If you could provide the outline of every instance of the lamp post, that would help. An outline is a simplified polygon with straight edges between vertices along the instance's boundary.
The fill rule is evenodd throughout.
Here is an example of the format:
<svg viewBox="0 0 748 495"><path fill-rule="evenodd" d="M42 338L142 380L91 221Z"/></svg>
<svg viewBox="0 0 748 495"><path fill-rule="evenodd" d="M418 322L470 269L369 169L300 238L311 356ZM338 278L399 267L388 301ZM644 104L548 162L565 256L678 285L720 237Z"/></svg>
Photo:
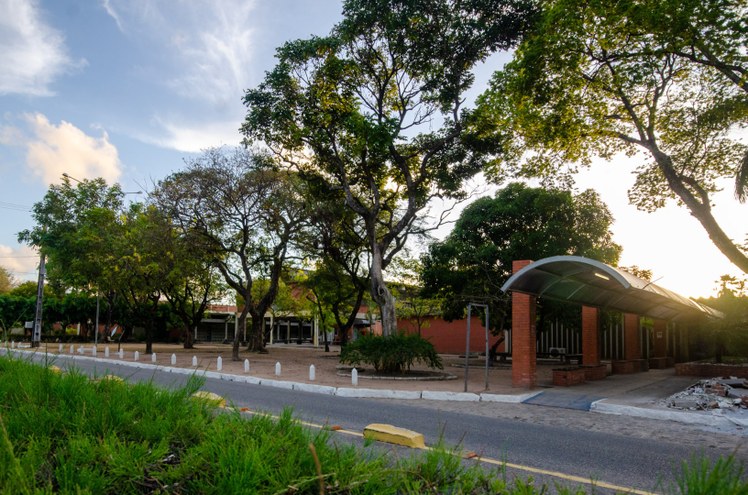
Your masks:
<svg viewBox="0 0 748 495"><path fill-rule="evenodd" d="M472 309L473 307L485 309L486 322L485 325L485 389L488 390L488 377L489 355L489 340L488 336L489 322L489 308L487 304L479 304L470 302L472 303L468 303L467 328L466 341L465 366L464 385L464 392L467 392L468 388L469 355L470 351L470 338Z"/></svg>

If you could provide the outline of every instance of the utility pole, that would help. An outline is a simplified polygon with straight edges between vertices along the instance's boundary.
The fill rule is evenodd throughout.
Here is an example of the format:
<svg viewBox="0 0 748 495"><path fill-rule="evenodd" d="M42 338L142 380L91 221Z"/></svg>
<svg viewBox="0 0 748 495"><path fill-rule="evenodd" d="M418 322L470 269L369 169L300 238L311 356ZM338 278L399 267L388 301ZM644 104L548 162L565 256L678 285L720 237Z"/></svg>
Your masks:
<svg viewBox="0 0 748 495"><path fill-rule="evenodd" d="M43 290L46 271L45 264L45 255L42 251L40 255L39 271L38 280L36 305L35 318L33 330L31 346L34 347L39 347L41 339L42 314L43 304Z"/></svg>

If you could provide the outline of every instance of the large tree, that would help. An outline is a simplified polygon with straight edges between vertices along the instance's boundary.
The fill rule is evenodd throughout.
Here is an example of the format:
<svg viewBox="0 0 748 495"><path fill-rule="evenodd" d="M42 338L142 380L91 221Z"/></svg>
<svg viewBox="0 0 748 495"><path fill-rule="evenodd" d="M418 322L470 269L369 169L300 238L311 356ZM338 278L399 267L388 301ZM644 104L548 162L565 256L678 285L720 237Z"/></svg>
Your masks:
<svg viewBox="0 0 748 495"><path fill-rule="evenodd" d="M528 187L519 183L513 183L498 191L494 197L484 197L473 202L462 212L453 229L444 241L432 244L423 259L422 279L425 294L442 298L444 315L448 319L463 318L469 301L489 304L492 330L501 330L508 312L508 301L499 289L512 274L512 261L520 259L539 259L556 255L576 255L588 257L616 265L622 248L613 242L610 230L613 219L607 208L594 191L588 191L575 195L568 191Z"/></svg>
<svg viewBox="0 0 748 495"><path fill-rule="evenodd" d="M466 92L473 82L472 68L494 51L512 47L531 12L529 0L466 0L459 2L440 0L347 0L344 4L344 19L328 36L288 42L277 50L278 63L258 88L247 91L244 101L249 110L242 129L248 143L259 139L304 176L344 192L345 207L351 209L363 222L370 259L370 292L381 311L384 334L396 331L395 301L386 284L384 271L411 235L424 231L419 217L432 198L459 196L463 180L482 169L485 148L464 133L471 114L463 107Z"/></svg>
<svg viewBox="0 0 748 495"><path fill-rule="evenodd" d="M712 212L713 193L719 189L721 179L734 179L738 198L744 198L748 187L748 148L740 132L748 123L748 52L748 8L743 0L634 0L616 1L549 0L542 2L542 15L519 47L514 60L494 76L490 89L481 100L481 130L486 131L492 124L503 139L505 153L492 171L497 178L513 175L549 177L557 174L572 162L588 164L594 155L609 158L622 151L641 160L635 184L628 194L633 204L646 211L653 211L675 198L700 222L714 244L736 266L748 273L748 256L745 248L725 234Z"/></svg>
<svg viewBox="0 0 748 495"><path fill-rule="evenodd" d="M307 217L301 189L294 175L277 169L269 156L248 150L219 148L205 151L202 155L189 162L186 170L173 174L160 183L153 195L157 203L185 234L199 236L212 254L213 261L227 284L241 298L243 306L238 319L238 328L233 341L232 360L239 360L239 339L245 328L247 315L251 316L250 350L264 351L264 317L276 297L284 264ZM263 281L261 292L253 287L258 280Z"/></svg>

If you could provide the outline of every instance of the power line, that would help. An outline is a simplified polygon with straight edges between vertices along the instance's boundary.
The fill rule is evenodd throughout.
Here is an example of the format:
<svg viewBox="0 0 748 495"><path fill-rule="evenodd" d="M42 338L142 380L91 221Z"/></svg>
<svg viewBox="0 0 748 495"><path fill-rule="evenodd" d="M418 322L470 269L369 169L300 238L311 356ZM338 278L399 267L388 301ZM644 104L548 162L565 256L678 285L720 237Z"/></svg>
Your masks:
<svg viewBox="0 0 748 495"><path fill-rule="evenodd" d="M0 201L0 208L12 210L16 211L31 212L31 208L30 206Z"/></svg>

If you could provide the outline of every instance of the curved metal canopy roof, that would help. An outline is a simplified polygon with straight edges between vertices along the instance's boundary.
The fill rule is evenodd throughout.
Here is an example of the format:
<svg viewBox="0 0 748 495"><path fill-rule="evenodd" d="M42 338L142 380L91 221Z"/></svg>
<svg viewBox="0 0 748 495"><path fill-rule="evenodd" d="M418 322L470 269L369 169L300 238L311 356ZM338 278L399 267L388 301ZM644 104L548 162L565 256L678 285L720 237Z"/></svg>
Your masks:
<svg viewBox="0 0 748 495"><path fill-rule="evenodd" d="M517 291L552 299L607 309L617 310L665 320L681 320L701 316L716 318L724 317L721 312L628 273L595 260L578 256L555 256L533 262L511 276L501 288L502 292Z"/></svg>

